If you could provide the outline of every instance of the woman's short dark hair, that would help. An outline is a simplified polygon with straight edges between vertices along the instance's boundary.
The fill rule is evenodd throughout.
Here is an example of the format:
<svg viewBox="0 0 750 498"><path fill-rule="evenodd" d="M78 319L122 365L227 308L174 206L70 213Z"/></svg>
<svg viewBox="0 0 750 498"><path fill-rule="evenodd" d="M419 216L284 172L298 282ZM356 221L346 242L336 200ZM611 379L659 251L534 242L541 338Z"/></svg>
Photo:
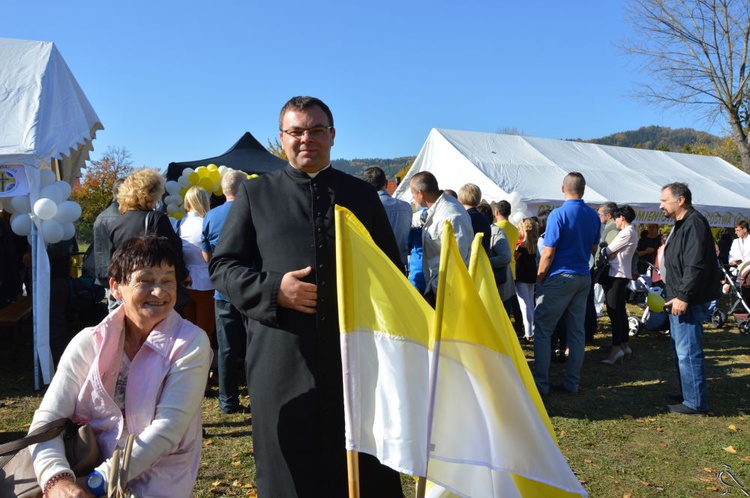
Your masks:
<svg viewBox="0 0 750 498"><path fill-rule="evenodd" d="M635 218L635 211L631 206L627 205L623 205L618 207L613 214L613 219L617 219L622 215L628 223L632 223Z"/></svg>
<svg viewBox="0 0 750 498"><path fill-rule="evenodd" d="M108 269L110 277L120 284L127 284L132 274L137 271L145 268L163 266L171 266L175 268L176 279L178 283L184 282L188 275L187 270L182 259L167 238L150 234L145 234L128 240L115 250Z"/></svg>

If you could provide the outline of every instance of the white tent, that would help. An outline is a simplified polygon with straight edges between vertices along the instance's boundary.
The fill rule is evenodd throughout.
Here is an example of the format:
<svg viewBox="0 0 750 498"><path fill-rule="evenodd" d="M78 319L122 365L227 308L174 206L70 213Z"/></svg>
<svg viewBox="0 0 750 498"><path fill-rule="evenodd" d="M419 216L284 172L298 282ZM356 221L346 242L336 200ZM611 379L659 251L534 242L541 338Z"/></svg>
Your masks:
<svg viewBox="0 0 750 498"><path fill-rule="evenodd" d="M584 201L593 205L609 201L633 206L637 213L637 222L667 223L658 208L661 186L678 181L687 183L692 190L694 206L704 214L714 226L733 226L736 219L750 219L750 176L718 157L628 148L521 136L437 129L432 129L413 165L395 192L396 197L410 202L409 178L418 171L430 171L436 176L440 187L456 190L468 182L480 186L484 198L490 201L506 199L516 191L534 214L538 208L559 206L563 200L561 187L564 176L571 171L582 172L587 183Z"/></svg>
<svg viewBox="0 0 750 498"><path fill-rule="evenodd" d="M100 121L65 62L53 43L0 38L0 165L9 168L17 167L26 177L32 207L40 196L40 170L55 167L61 180L70 182L79 175L80 169L87 158L97 130L104 129ZM45 384L49 382L53 371L49 349L49 263L44 242L41 237L35 237L36 229L32 234L32 251L34 263L34 328L36 348Z"/></svg>

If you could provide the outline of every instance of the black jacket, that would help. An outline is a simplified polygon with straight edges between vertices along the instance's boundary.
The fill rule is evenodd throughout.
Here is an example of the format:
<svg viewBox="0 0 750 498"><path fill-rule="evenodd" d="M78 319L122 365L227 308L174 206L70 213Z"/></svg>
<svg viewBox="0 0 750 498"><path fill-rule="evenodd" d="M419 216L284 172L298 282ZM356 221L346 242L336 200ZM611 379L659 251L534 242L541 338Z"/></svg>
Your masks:
<svg viewBox="0 0 750 498"><path fill-rule="evenodd" d="M682 219L676 222L672 232L666 243L664 251L664 260L666 292L666 299L670 300L676 297L692 305L706 303L719 297L719 270L713 236L706 218L692 207Z"/></svg>

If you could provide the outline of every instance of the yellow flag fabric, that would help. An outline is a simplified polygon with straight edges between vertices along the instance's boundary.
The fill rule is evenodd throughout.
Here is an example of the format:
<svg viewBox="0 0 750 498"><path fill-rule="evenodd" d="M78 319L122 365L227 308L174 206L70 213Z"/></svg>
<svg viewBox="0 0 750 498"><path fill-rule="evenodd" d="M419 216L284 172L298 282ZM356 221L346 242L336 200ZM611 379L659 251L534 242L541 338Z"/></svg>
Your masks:
<svg viewBox="0 0 750 498"><path fill-rule="evenodd" d="M437 364L428 475L429 480L438 485L430 489L428 496L441 496L440 487L462 496L478 497L587 496L585 491L567 464L531 398L512 358L512 351L498 332L460 256L451 225L447 222L443 233L438 281L435 323L439 360Z"/></svg>
<svg viewBox="0 0 750 498"><path fill-rule="evenodd" d="M481 245L483 234L476 235L472 244L470 262L468 269L481 300L494 328L494 336L497 340L497 351L503 352L511 358L531 400L536 408L551 437L557 441L554 429L533 378L533 376L517 338L498 291L490 261L488 256Z"/></svg>
<svg viewBox="0 0 750 498"><path fill-rule="evenodd" d="M426 476L428 450L429 372L433 353L429 338L433 327L434 311L417 291L375 244L367 231L351 212L337 205L335 211L337 255L337 285L345 402L346 448L375 455L382 463L403 473Z"/></svg>

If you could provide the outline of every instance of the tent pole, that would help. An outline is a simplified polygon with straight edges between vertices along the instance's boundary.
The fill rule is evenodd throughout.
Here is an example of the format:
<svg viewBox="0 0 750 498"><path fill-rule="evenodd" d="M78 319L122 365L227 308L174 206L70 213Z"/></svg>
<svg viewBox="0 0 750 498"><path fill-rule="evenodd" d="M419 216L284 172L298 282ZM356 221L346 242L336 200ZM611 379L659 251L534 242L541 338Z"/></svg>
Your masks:
<svg viewBox="0 0 750 498"><path fill-rule="evenodd" d="M32 222L31 227L31 245L32 267L32 305L33 327L33 341L34 375L34 387L35 391L40 391L40 373L41 369L38 351L38 331L37 322L38 300L37 277L38 273L37 268L37 251L36 247L38 235L36 224Z"/></svg>

